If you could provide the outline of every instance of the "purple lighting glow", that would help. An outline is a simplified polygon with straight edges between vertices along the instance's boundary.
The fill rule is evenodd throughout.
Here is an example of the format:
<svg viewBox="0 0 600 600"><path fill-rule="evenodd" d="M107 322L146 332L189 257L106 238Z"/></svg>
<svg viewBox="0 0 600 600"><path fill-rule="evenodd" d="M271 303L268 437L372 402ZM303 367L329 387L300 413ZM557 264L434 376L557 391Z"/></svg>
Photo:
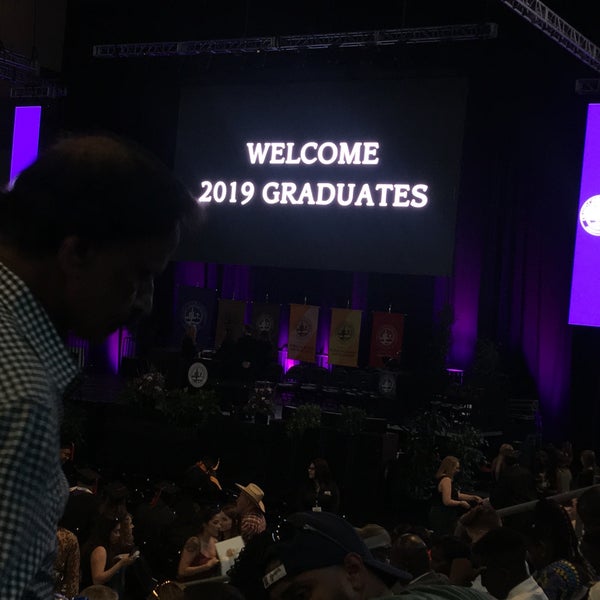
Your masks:
<svg viewBox="0 0 600 600"><path fill-rule="evenodd" d="M588 111L579 202L579 208L572 278L569 324L600 327L600 104L589 104Z"/></svg>
<svg viewBox="0 0 600 600"><path fill-rule="evenodd" d="M25 106L15 108L12 151L10 173L10 181L13 182L20 172L31 164L36 159L38 152L41 115L41 106Z"/></svg>

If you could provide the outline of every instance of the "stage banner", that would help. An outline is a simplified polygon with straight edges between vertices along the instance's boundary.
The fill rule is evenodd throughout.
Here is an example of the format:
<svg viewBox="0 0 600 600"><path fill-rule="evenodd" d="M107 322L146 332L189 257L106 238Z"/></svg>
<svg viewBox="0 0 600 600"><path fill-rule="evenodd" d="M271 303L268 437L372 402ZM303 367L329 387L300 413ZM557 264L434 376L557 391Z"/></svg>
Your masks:
<svg viewBox="0 0 600 600"><path fill-rule="evenodd" d="M177 304L176 321L173 334L173 344L177 346L181 345L185 333L192 327L196 330L196 344L200 349L213 348L213 331L216 312L217 294L216 290L192 286L179 286L177 290Z"/></svg>
<svg viewBox="0 0 600 600"><path fill-rule="evenodd" d="M252 318L251 316L252 327L256 338L262 341L269 342L275 349L278 344L280 317L280 305L254 302L252 305Z"/></svg>
<svg viewBox="0 0 600 600"><path fill-rule="evenodd" d="M288 359L298 360L306 362L316 362L316 342L319 313L319 307L310 305L290 304L289 332L288 347Z"/></svg>
<svg viewBox="0 0 600 600"><path fill-rule="evenodd" d="M381 312L373 312L370 354L369 366L380 368L384 366L387 359L399 358L402 348L404 321L404 315L399 313Z"/></svg>
<svg viewBox="0 0 600 600"><path fill-rule="evenodd" d="M331 324L330 328L328 361L330 365L337 365L351 367L356 367L358 362L359 343L360 337L362 311L358 310L333 308L331 314Z"/></svg>
<svg viewBox="0 0 600 600"><path fill-rule="evenodd" d="M218 304L217 324L215 338L215 348L219 349L225 340L236 342L243 334L246 306L246 301L219 299Z"/></svg>

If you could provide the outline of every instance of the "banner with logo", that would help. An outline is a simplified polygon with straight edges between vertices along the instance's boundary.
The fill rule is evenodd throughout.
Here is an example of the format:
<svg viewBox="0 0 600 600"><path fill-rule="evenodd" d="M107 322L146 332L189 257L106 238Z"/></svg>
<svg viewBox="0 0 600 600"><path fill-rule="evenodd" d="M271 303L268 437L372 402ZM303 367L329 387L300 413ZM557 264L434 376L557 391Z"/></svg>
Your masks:
<svg viewBox="0 0 600 600"><path fill-rule="evenodd" d="M213 344L213 330L216 311L217 295L216 290L192 286L179 286L177 290L177 304L176 321L173 334L173 344L177 346L181 345L185 333L193 327L196 331L196 343L199 349L212 348Z"/></svg>
<svg viewBox="0 0 600 600"><path fill-rule="evenodd" d="M316 346L317 330L319 314L319 307L310 305L290 304L289 334L288 345L288 358L308 362L316 362Z"/></svg>
<svg viewBox="0 0 600 600"><path fill-rule="evenodd" d="M404 321L404 315L399 313L381 312L373 312L373 317L369 365L378 368L384 367L387 359L399 358L402 348Z"/></svg>
<svg viewBox="0 0 600 600"><path fill-rule="evenodd" d="M252 315L251 320L253 330L257 339L268 342L275 348L278 344L280 317L280 305L254 302L252 305Z"/></svg>
<svg viewBox="0 0 600 600"><path fill-rule="evenodd" d="M329 364L351 367L356 367L358 363L358 356L361 325L362 311L358 310L333 308L331 315L331 321L329 341L329 351L328 360Z"/></svg>
<svg viewBox="0 0 600 600"><path fill-rule="evenodd" d="M215 338L215 348L219 349L225 340L235 342L243 335L243 331L246 308L246 301L219 299L218 306L217 324Z"/></svg>

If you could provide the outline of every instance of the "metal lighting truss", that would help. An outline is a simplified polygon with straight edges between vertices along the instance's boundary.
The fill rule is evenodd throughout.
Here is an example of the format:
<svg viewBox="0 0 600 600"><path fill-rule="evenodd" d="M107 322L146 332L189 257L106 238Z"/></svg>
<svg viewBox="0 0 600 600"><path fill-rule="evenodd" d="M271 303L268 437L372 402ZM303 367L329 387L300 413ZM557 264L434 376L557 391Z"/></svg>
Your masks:
<svg viewBox="0 0 600 600"><path fill-rule="evenodd" d="M54 98L66 95L65 88L52 82L42 80L39 76L39 67L38 63L12 51L2 49L0 52L0 78L9 81L14 85L10 91L10 96L14 98L26 98L49 97Z"/></svg>
<svg viewBox="0 0 600 600"><path fill-rule="evenodd" d="M600 72L600 48L580 33L539 0L499 0L520 15L580 60L598 72Z"/></svg>
<svg viewBox="0 0 600 600"><path fill-rule="evenodd" d="M600 79L585 78L576 80L576 84L575 89L578 94L583 95L600 95Z"/></svg>
<svg viewBox="0 0 600 600"><path fill-rule="evenodd" d="M204 54L229 54L292 51L297 50L381 46L403 43L409 44L488 39L497 37L497 25L492 22L482 24L468 24L386 30L271 37L262 37L175 42L137 43L98 45L93 47L93 57L105 58L166 57L173 56L186 56Z"/></svg>
<svg viewBox="0 0 600 600"><path fill-rule="evenodd" d="M26 83L35 78L38 73L38 69L36 63L21 55L5 49L0 50L0 78L16 83Z"/></svg>
<svg viewBox="0 0 600 600"><path fill-rule="evenodd" d="M58 98L67 96L67 91L64 86L50 82L39 81L37 84L33 84L16 87L11 87L10 92L10 97L15 99L26 98Z"/></svg>

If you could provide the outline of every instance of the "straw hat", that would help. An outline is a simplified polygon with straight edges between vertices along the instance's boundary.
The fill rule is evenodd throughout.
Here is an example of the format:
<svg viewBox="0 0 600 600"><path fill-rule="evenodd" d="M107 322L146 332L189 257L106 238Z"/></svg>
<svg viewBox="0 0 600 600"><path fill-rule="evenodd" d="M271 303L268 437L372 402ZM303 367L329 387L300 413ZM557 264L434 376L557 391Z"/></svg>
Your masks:
<svg viewBox="0 0 600 600"><path fill-rule="evenodd" d="M264 503L262 501L264 497L264 493L262 489L257 485L253 483L250 483L246 486L241 485L236 483L236 486L259 507L264 514L266 512Z"/></svg>

